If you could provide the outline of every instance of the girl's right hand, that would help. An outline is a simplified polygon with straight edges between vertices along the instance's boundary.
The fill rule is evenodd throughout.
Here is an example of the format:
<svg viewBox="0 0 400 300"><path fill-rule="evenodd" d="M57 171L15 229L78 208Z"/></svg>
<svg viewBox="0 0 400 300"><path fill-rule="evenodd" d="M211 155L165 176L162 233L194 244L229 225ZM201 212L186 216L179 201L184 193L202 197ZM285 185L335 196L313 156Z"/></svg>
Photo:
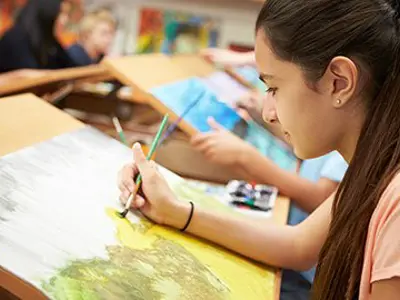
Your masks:
<svg viewBox="0 0 400 300"><path fill-rule="evenodd" d="M118 186L121 192L120 198L121 202L125 205L130 195L135 190L135 184L134 179L139 172L142 177L142 182L141 187L143 192L143 196L137 194L132 204L132 208L138 210L148 218L157 223L171 226L177 228L182 228L185 224L189 215L190 209L190 204L182 201L179 201L170 188L165 180L157 169L157 165L152 161L148 161L142 151L141 147L138 143L133 146L134 162L123 167L119 173Z"/></svg>

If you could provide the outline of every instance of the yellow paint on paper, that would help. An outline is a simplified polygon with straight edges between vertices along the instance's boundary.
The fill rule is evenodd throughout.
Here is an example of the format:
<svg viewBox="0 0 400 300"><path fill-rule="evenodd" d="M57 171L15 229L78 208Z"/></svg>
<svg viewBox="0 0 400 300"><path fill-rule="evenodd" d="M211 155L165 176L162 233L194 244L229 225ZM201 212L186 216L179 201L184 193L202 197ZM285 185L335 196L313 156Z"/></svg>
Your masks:
<svg viewBox="0 0 400 300"><path fill-rule="evenodd" d="M235 299L239 300L248 299L273 299L274 285L274 272L266 268L224 249L168 228L148 223L147 229L138 229L135 224L131 224L128 220L118 217L114 210L108 210L107 213L115 223L117 228L117 236L123 245L132 249L151 249L156 241L161 238L173 242L182 246L194 256L205 266L222 282L228 287L230 296L229 299Z"/></svg>

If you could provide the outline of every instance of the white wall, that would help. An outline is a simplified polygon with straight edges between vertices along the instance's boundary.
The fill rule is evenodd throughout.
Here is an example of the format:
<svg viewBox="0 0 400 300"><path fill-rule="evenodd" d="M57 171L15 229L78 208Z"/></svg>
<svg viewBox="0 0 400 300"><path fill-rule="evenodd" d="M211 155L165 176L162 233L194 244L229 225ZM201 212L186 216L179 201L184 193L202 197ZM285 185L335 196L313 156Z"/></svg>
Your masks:
<svg viewBox="0 0 400 300"><path fill-rule="evenodd" d="M260 5L241 1L227 0L228 1L198 0L121 0L117 1L103 0L85 0L89 9L98 6L117 3L116 12L117 16L124 16L121 21L129 23L129 27L133 36L138 32L139 13L141 7L151 7L175 10L185 12L208 16L220 20L220 38L219 42L221 47L226 47L233 42L239 44L252 45L254 42L254 25ZM132 49L131 45L136 44L133 38L131 41L125 41L127 49ZM125 39L121 36L118 36L119 39Z"/></svg>

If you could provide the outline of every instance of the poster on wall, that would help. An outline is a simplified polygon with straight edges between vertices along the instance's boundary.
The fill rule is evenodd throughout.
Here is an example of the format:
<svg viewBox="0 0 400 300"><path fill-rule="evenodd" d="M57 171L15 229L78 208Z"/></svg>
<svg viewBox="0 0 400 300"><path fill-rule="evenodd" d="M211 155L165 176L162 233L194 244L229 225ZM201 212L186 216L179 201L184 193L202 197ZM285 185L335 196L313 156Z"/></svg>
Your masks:
<svg viewBox="0 0 400 300"><path fill-rule="evenodd" d="M57 28L57 35L59 36L60 42L64 45L69 45L76 41L76 27L79 21L83 14L82 0L71 0L68 2L69 6L68 5L69 16L68 21L63 27ZM14 20L22 8L27 2L27 0L0 0L0 36L12 25Z"/></svg>
<svg viewBox="0 0 400 300"><path fill-rule="evenodd" d="M219 21L209 17L194 15L186 13L166 10L162 10L151 8L143 8L140 12L139 30L137 40L136 53L145 53L162 52L167 54L178 53L196 53L200 48L213 47L217 46L219 33Z"/></svg>
<svg viewBox="0 0 400 300"><path fill-rule="evenodd" d="M25 4L26 0L4 0L0 2L0 35L8 28L12 25L13 20L18 13L21 7Z"/></svg>

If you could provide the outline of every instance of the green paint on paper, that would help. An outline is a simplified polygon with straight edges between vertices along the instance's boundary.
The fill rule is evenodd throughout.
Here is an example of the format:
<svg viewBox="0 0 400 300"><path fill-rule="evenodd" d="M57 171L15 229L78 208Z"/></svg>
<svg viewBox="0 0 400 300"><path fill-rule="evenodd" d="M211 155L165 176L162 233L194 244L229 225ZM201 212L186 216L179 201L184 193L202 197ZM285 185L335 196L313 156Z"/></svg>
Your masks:
<svg viewBox="0 0 400 300"><path fill-rule="evenodd" d="M43 284L43 288L53 299L68 300L87 300L140 299L217 299L226 299L227 288L208 270L194 257L182 247L166 240L158 239L154 249L149 250L133 250L128 247L116 246L107 247L109 259L101 259L79 260L72 262L47 282Z"/></svg>
<svg viewBox="0 0 400 300"><path fill-rule="evenodd" d="M227 300L258 299L271 297L274 289L274 277L273 272L253 262L248 261L233 253L170 229L156 225L143 219L137 224L132 224L125 218L120 218L117 211L107 208L106 213L114 222L116 229L116 236L121 245L105 246L109 258L78 259L70 262L64 267L55 271L54 276L42 283L42 288L50 298L57 300L115 300L119 299L158 300L182 300L186 299L207 300ZM173 187L174 192L183 200L193 200L204 207L229 213L234 213L231 209L213 198L186 184L182 183Z"/></svg>

